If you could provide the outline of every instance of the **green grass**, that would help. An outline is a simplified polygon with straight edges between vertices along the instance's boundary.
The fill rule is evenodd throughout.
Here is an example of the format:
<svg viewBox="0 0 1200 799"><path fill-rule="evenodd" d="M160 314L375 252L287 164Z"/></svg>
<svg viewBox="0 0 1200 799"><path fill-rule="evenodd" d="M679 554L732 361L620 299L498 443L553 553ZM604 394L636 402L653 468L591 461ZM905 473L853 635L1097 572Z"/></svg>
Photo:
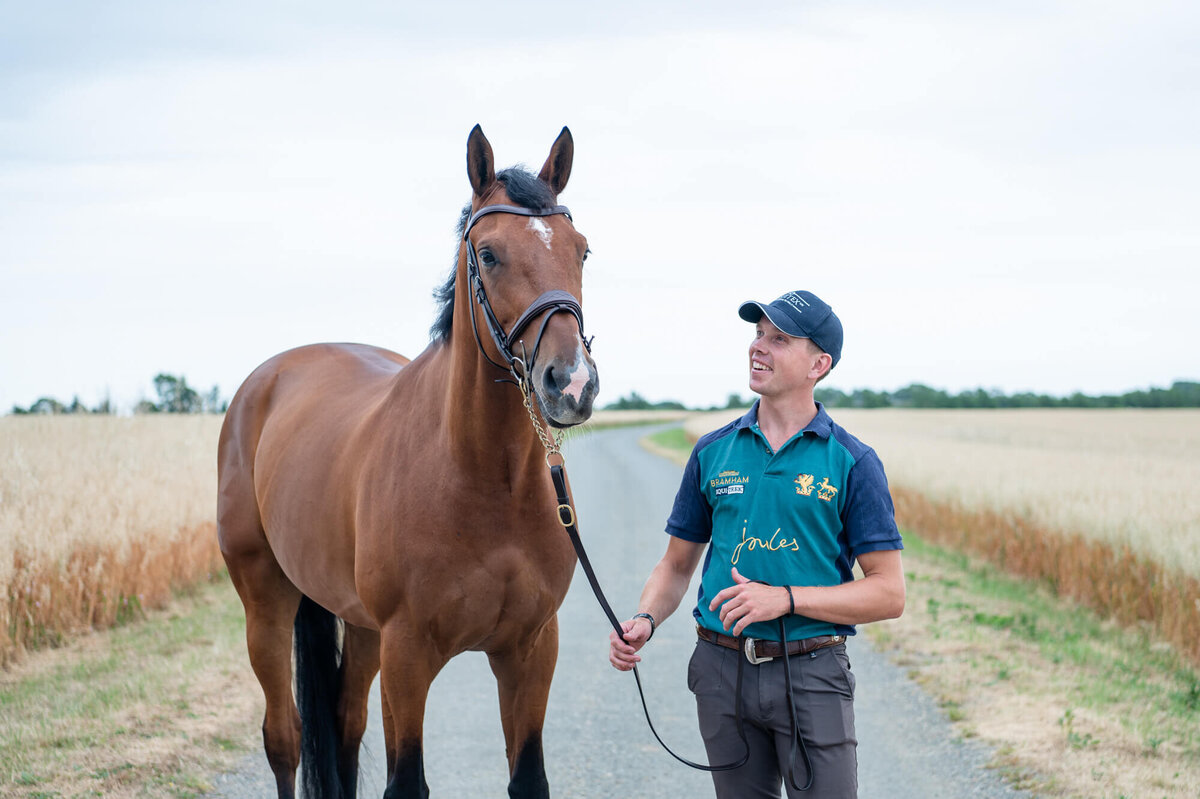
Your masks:
<svg viewBox="0 0 1200 799"><path fill-rule="evenodd" d="M107 649L0 690L0 706L18 713L36 707L51 717L93 719L132 703L149 699L161 699L174 681L172 671L157 668L130 669L131 661L151 661L180 654L183 662L175 667L190 671L205 664L205 653L217 637L230 646L245 634L240 609L226 605L201 604L197 613L182 614L178 613L115 629L110 635Z"/></svg>
<svg viewBox="0 0 1200 799"><path fill-rule="evenodd" d="M658 432L647 437L657 446L686 454L692 449L692 443L688 438L682 426L674 426Z"/></svg>
<svg viewBox="0 0 1200 799"><path fill-rule="evenodd" d="M138 741L183 740L188 736L173 726L179 718L194 718L188 691L215 668L244 668L244 621L241 605L226 576L177 599L170 612L149 614L145 619L78 642L78 652L45 653L49 666L31 669L18 680L5 680L0 686L0 795L102 795L107 784L153 784L171 796L201 796L207 789L205 779L210 764L199 750L192 766L173 757L168 764L131 763L121 752ZM244 751L246 747L227 734L214 736L210 747L216 753ZM186 741L187 749L200 750L199 742ZM144 710L130 719L130 709Z"/></svg>
<svg viewBox="0 0 1200 799"><path fill-rule="evenodd" d="M1043 661L1061 667L1074 678L1065 698L1072 707L1089 709L1114 719L1144 740L1150 755L1166 740L1192 753L1200 765L1200 676L1174 650L1153 640L1144 628L1125 628L1099 618L1093 612L1054 596L1045 586L1001 573L993 567L972 563L959 553L929 545L911 532L904 532L906 558L935 564L953 577L928 581L909 571L910 596L923 594L930 617L940 626L951 628L968 640L1000 635L1032 644ZM1073 731L1074 713L1070 710L1060 723L1072 747L1085 748L1097 742ZM1020 663L996 663L994 679L1008 680Z"/></svg>

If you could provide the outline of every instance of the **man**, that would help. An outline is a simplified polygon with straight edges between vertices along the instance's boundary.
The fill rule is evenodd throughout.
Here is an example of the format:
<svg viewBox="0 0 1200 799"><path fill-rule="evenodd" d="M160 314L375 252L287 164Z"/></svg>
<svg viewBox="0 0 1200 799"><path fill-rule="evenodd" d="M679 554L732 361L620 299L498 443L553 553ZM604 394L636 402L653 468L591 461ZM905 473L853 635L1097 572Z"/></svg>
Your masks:
<svg viewBox="0 0 1200 799"><path fill-rule="evenodd" d="M736 724L738 658L742 660L744 713L750 760L738 769L712 772L718 799L779 798L781 779L789 797L854 797L857 793L857 763L853 708L854 679L845 650L845 636L856 634L854 625L901 615L905 591L898 533L883 468L875 452L835 423L813 396L815 386L841 358L842 324L829 306L809 291L788 292L771 303L745 302L738 313L756 327L749 351L749 387L761 397L744 417L700 438L691 454L666 529L670 536L666 553L647 579L635 616L622 624L625 640L610 634L610 662L619 670L631 670L656 626L677 608L703 555L704 567L695 615L699 638L689 666L688 683L696 698L700 729L712 764L735 763L745 751ZM788 698L778 623L783 619L793 693ZM808 758L793 756L791 702ZM865 576L855 581L851 568L856 559ZM787 777L794 767L796 786ZM809 792L799 792L812 777Z"/></svg>

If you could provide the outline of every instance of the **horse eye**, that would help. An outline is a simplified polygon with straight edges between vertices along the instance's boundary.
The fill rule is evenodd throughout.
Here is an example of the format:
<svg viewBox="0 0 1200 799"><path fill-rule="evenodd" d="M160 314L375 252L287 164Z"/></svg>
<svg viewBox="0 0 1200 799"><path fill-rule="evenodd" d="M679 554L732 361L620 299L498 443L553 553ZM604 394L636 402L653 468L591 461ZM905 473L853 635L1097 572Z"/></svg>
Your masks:
<svg viewBox="0 0 1200 799"><path fill-rule="evenodd" d="M489 267L495 267L497 260L493 253L488 249L484 249L479 252L479 259L482 265Z"/></svg>
<svg viewBox="0 0 1200 799"><path fill-rule="evenodd" d="M589 248L587 249L586 249L583 255L582 262L586 263L591 252L590 248Z"/></svg>

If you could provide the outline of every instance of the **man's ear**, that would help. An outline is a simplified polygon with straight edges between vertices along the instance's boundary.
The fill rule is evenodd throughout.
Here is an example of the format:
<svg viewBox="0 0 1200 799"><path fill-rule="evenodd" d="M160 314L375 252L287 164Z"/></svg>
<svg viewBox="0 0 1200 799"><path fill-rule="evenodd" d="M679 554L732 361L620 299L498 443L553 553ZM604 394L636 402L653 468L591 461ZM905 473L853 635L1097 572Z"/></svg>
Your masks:
<svg viewBox="0 0 1200 799"><path fill-rule="evenodd" d="M818 381L828 374L832 367L832 357L827 353L817 350L815 354L817 356L808 376Z"/></svg>

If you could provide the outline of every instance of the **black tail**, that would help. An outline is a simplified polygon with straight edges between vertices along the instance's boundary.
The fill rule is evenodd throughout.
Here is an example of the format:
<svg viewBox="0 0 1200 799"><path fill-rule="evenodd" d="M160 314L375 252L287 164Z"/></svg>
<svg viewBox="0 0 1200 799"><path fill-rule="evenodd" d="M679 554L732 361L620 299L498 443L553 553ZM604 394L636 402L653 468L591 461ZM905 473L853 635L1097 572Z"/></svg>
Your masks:
<svg viewBox="0 0 1200 799"><path fill-rule="evenodd" d="M341 745L336 716L341 684L339 669L341 657L336 616L307 597L303 596L294 623L294 637L296 672L296 697L302 725L301 740L301 778L305 797L309 799L343 799L342 785L338 771L338 755Z"/></svg>

